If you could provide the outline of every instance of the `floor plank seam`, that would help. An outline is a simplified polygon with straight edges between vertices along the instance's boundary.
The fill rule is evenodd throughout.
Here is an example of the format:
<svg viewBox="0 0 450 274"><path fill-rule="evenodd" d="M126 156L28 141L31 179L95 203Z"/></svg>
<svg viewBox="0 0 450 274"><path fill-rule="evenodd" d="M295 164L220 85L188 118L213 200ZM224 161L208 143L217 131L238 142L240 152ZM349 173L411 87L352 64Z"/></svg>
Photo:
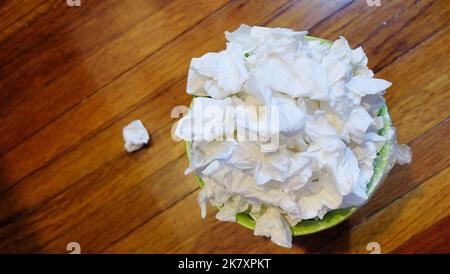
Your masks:
<svg viewBox="0 0 450 274"><path fill-rule="evenodd" d="M356 3L357 0L353 0L351 1L332 13L330 16L326 17L321 20L316 24L309 29L312 31L314 31L315 28L320 27L320 25L329 20L333 19L334 16L339 14L339 13L344 11L347 8Z"/></svg>
<svg viewBox="0 0 450 274"><path fill-rule="evenodd" d="M424 39L418 42L417 44L401 54L402 55L397 56L392 62L386 64L379 68L376 72L380 71L387 67L396 62L405 56L406 56L412 53L416 50L420 48L430 40L439 35L442 33L446 32L450 27L449 25L444 27L438 31Z"/></svg>
<svg viewBox="0 0 450 274"><path fill-rule="evenodd" d="M55 8L56 5L55 4L57 0L52 0L54 1L46 12L39 15L34 18L27 24L19 28L15 31L11 33L1 41L0 42L0 50L1 50L4 44L8 43L9 40L18 33L24 29L33 25L37 20L43 16L47 15L51 10ZM0 63L0 66L4 65Z"/></svg>
<svg viewBox="0 0 450 274"><path fill-rule="evenodd" d="M291 8L294 3L294 0L289 0L288 2L283 5L278 9L273 12L272 16L266 19L268 20L263 20L261 23L262 26L264 26L268 24L289 10L290 6Z"/></svg>
<svg viewBox="0 0 450 274"><path fill-rule="evenodd" d="M148 219L144 221L143 222L142 224L137 226L133 229L129 231L129 232L125 234L120 238L108 245L99 251L98 253L102 253L107 249L115 244L119 242L141 227L149 222L153 219L157 217L166 211L185 199L198 190L198 186L197 188L189 192L180 199L175 201L171 204L163 211L160 212Z"/></svg>
<svg viewBox="0 0 450 274"><path fill-rule="evenodd" d="M18 17L16 17L14 21L8 24L8 26L4 27L4 29L8 29L9 28L15 24L20 20L31 14L34 10L45 4L46 3L42 2L40 3L29 10L29 11L22 15ZM1 44L0 42L0 46L1 48Z"/></svg>
<svg viewBox="0 0 450 274"><path fill-rule="evenodd" d="M420 2L416 1L415 2L408 6L404 8L404 9L390 17L389 19L385 20L385 26L384 24L380 24L380 26L373 32L368 35L361 43L361 45L363 45L371 38L376 34L377 34L379 29L383 27L388 26L391 22L395 21L398 17L412 7L416 6L416 5ZM387 40L386 38L385 40Z"/></svg>

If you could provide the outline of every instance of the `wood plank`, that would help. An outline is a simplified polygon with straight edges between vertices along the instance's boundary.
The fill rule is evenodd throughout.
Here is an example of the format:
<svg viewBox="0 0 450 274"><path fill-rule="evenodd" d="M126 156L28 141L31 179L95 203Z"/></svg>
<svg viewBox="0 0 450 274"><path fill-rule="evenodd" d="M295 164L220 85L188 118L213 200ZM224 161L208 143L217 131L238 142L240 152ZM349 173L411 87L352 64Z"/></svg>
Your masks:
<svg viewBox="0 0 450 274"><path fill-rule="evenodd" d="M167 1L125 0L116 2L110 6L105 14L97 14L84 24L67 32L61 32L23 56L17 61L2 67L2 74L9 70L15 71L1 81L1 88L7 90L4 107L0 111L0 133L6 137L0 140L0 152L4 153L19 143L51 121L86 98L144 58L157 50L166 43L196 24L212 12L223 6L228 0L219 0L215 1L201 0L194 5L183 0ZM49 51L48 43L54 45ZM16 63L25 60L24 64Z"/></svg>
<svg viewBox="0 0 450 274"><path fill-rule="evenodd" d="M0 5L0 14L2 15L2 19L0 22L0 44L2 43L9 37L18 30L35 20L35 18L41 15L46 13L54 4L56 0L49 1L47 0L35 0L33 1L8 1Z"/></svg>
<svg viewBox="0 0 450 274"><path fill-rule="evenodd" d="M399 247L392 251L391 253L413 254L428 253L437 253L446 254L450 253L450 216L447 216L440 221L432 225L428 228L413 237Z"/></svg>
<svg viewBox="0 0 450 274"><path fill-rule="evenodd" d="M401 198L371 217L363 223L355 227L325 247L321 249L321 252L335 252L368 253L366 249L369 242L378 242L381 247L381 253L387 253L392 251L400 244L405 242L413 236L425 230L430 227L435 223L449 216L450 208L450 189L448 186L448 179L450 175L450 169L447 168Z"/></svg>
<svg viewBox="0 0 450 274"><path fill-rule="evenodd" d="M401 127L403 123L408 130L398 131L398 138L400 142L408 142L427 131L436 124L436 121L440 121L450 116L450 93L446 91L450 88L449 82L450 78L450 52L444 48L450 43L450 28L446 28L438 33L431 39L424 43L418 48L406 56L402 57L403 66L388 66L377 75L382 78L392 79L393 85L385 96L395 127ZM404 89L407 92L399 92Z"/></svg>
<svg viewBox="0 0 450 274"><path fill-rule="evenodd" d="M369 7L365 1L356 1L338 13L332 18L326 20L311 30L312 35L319 35L328 39L335 39L339 36L346 37L351 45L355 47L362 45L369 57L369 64L376 72L384 67L408 51L424 41L429 37L450 24L450 8L446 1L423 0L419 1L413 0L405 1L386 1L379 7Z"/></svg>
<svg viewBox="0 0 450 274"><path fill-rule="evenodd" d="M282 27L299 30L308 30L313 29L320 25L320 23L328 18L333 18L338 12L347 8L350 4L355 2L355 0L338 0L336 1L320 0L314 1L292 1L289 6L284 9L275 17L266 24L269 27ZM328 14L328 17L324 17L320 14Z"/></svg>
<svg viewBox="0 0 450 274"><path fill-rule="evenodd" d="M92 170L91 165L97 167L105 162L105 155L98 155L98 151L96 148L94 153L89 150L100 146L103 148L108 145L108 155L114 155L118 150L118 153L122 152L120 137L117 133L123 125L124 121L115 124L113 128L108 128L107 133L101 133L96 138L88 140L87 145L82 145L82 152L70 153L45 169L37 175L31 177L20 184L20 190L13 190L21 194L21 202L14 206L8 206L1 210L5 225L15 218L13 214L19 215L20 220L27 220L32 212L27 211L27 209L52 195L74 183L73 179L79 178L89 170ZM143 102L138 109L139 113L135 112L127 117L138 117L142 119L147 126L149 122L154 121L154 125L160 124L165 119L161 115L166 115L171 111L162 107L164 106L171 106L176 104L167 102L167 98L178 98L181 96L186 104L190 99L186 94L180 91L184 85L184 79L176 85L172 87L164 93L164 98L162 95L147 102ZM139 176L147 176L159 168L155 163L150 162L141 168L121 170L121 172L131 173L135 172ZM77 181L77 185L84 185L85 181L90 182L86 184L95 184L99 181L98 177L102 177L100 183L104 185L109 182L111 178L115 177L117 173L112 173L109 179L99 175L93 175L88 178L83 178L81 183ZM172 145L172 141L168 137L166 146L162 140L157 143L160 148L164 148L164 152L158 152L166 155L176 156L172 149L177 149L177 147ZM72 222L65 220L57 220L62 223L54 226L66 228L66 225L72 225ZM46 232L44 238L47 239L60 231L58 230L53 233ZM236 14L234 10L229 10L224 14L225 18L230 18L228 14ZM115 164L121 165L124 159L116 159ZM157 109L160 115L155 115L150 109ZM71 165L74 161L87 164L79 165ZM12 231L14 226L10 226L4 231ZM60 170L60 176L55 176L56 170ZM90 198L85 196L84 201L90 202ZM254 7L250 5L248 11L254 10ZM104 167L108 172L112 172L109 167ZM104 174L102 170L94 173L97 174ZM270 11L266 10L267 17L270 15ZM136 179L135 183L139 183L141 179ZM63 183L61 178L68 178ZM75 190L70 195L77 195ZM14 199L9 203L14 205ZM15 223L20 223L19 220L14 220ZM17 243L17 239L10 239ZM211 25L210 21L204 24ZM158 159L162 162L166 161L163 159ZM113 141L111 136L116 136ZM246 7L240 7L242 11ZM57 219L54 215L51 219ZM181 152L184 153L184 146ZM159 154L152 154L154 157ZM126 233L127 229L121 232ZM26 234L32 233L29 230ZM221 28L224 26L216 25ZM80 155L86 155L82 157L82 160ZM108 199L103 201L107 203ZM98 160L93 160L93 157ZM97 202L99 201L93 197Z"/></svg>

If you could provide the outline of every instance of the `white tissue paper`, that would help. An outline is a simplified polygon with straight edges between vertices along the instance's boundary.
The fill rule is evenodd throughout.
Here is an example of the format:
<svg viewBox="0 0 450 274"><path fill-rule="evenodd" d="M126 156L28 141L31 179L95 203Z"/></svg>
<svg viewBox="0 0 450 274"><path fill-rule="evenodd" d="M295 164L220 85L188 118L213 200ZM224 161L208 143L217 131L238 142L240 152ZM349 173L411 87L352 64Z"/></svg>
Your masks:
<svg viewBox="0 0 450 274"><path fill-rule="evenodd" d="M253 234L270 237L273 242L284 247L291 247L292 237L290 227L303 220L323 217L329 211L363 204L368 200L367 191L368 183L374 173L374 162L383 145L389 141L393 146L394 153L389 159L390 167L396 162L402 164L411 162L411 150L405 145L398 145L395 140L395 130L390 127L389 140L377 133L385 125L378 112L385 103L383 93L392 84L382 79L373 78L373 73L367 66L368 60L362 48L352 49L342 36L331 45L305 39L306 32L280 28L253 27L242 25L237 31L224 33L228 42L225 50L217 53L208 53L201 57L192 59L188 77L187 92L200 97L195 98L188 114L179 121L175 132L180 138L190 141L190 165L185 173L193 172L201 177L205 183L198 197L203 218L206 214L206 204L210 203L220 208L216 216L218 220L235 222L237 213L247 212L257 223ZM274 132L265 127L265 121L276 118L278 143L268 146L268 139L242 140L237 132L241 129L247 130L248 136L274 137ZM236 127L226 128L227 122L235 123ZM235 111L219 111L234 107ZM252 111L258 107L267 107L262 110Z"/></svg>
<svg viewBox="0 0 450 274"><path fill-rule="evenodd" d="M123 138L125 142L124 147L127 152L132 152L138 150L144 146L144 145L148 144L150 137L146 129L143 124L140 120L135 120L123 128Z"/></svg>

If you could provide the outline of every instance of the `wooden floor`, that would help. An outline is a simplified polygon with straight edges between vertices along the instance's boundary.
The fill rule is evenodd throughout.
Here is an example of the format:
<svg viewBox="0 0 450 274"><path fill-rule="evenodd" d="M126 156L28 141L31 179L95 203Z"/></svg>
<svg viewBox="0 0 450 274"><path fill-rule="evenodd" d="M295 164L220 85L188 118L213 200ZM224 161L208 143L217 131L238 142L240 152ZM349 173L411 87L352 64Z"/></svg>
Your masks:
<svg viewBox="0 0 450 274"><path fill-rule="evenodd" d="M367 253L367 243L379 242L382 253L450 252L450 127L449 123L450 105L450 2L442 0L381 0L381 6L369 7L365 0L255 0L251 1L207 0L81 0L81 6L68 6L65 0L2 0L0 8L0 252L70 253L66 249L68 242L79 242L82 253L260 253L265 252L284 253L338 252ZM386 96L400 142L409 144L413 151L413 164L405 166L396 166L370 202L343 224L315 235L295 238L293 249L284 249L236 224L216 221L211 207L207 219L202 220L195 199L198 189L193 178L182 173L187 166L184 144L172 141L170 134L174 121L169 114L174 105L189 105L190 97L185 94L186 76L191 58L225 48L224 31L236 29L241 23L309 30L311 35L329 39L345 36L353 47L362 45L377 76L394 82ZM123 150L122 127L134 119L141 119L152 136L151 147L129 155Z"/></svg>

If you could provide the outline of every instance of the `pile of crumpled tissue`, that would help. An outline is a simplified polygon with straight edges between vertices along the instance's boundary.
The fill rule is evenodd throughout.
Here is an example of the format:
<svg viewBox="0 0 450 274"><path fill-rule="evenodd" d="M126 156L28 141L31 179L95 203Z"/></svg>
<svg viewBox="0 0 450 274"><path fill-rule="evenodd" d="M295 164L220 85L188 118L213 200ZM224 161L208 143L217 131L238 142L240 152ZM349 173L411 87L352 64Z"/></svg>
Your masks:
<svg viewBox="0 0 450 274"><path fill-rule="evenodd" d="M221 221L236 221L236 213L247 212L256 222L254 234L267 236L278 245L291 247L292 236L290 228L305 219L322 218L328 211L354 206L359 206L367 201L366 188L374 172L374 160L386 141L378 132L384 126L383 117L378 117L378 112L385 103L383 95L391 83L382 79L377 79L367 65L368 60L362 48L351 49L343 36L331 44L305 38L307 32L281 28L251 27L243 25L235 31L225 33L228 42L224 51L204 54L201 58L192 58L188 77L187 92L195 96L189 113L179 120L175 133L179 138L190 141L190 165L186 173L193 172L202 178L205 184L197 198L204 218L207 202L220 208L216 216ZM262 137L256 140L238 139L235 131L242 129L256 133L262 120L268 121L276 112L278 132L258 133ZM224 111L221 117L235 123L235 128L224 138L226 131L218 127L219 123L203 111L209 107L215 110L235 109L240 108L246 115L239 115L237 111ZM396 145L397 163L407 163L411 161L411 154L407 145ZM278 133L278 142L274 145L266 138L272 136ZM248 111L262 106L267 107L255 113Z"/></svg>

